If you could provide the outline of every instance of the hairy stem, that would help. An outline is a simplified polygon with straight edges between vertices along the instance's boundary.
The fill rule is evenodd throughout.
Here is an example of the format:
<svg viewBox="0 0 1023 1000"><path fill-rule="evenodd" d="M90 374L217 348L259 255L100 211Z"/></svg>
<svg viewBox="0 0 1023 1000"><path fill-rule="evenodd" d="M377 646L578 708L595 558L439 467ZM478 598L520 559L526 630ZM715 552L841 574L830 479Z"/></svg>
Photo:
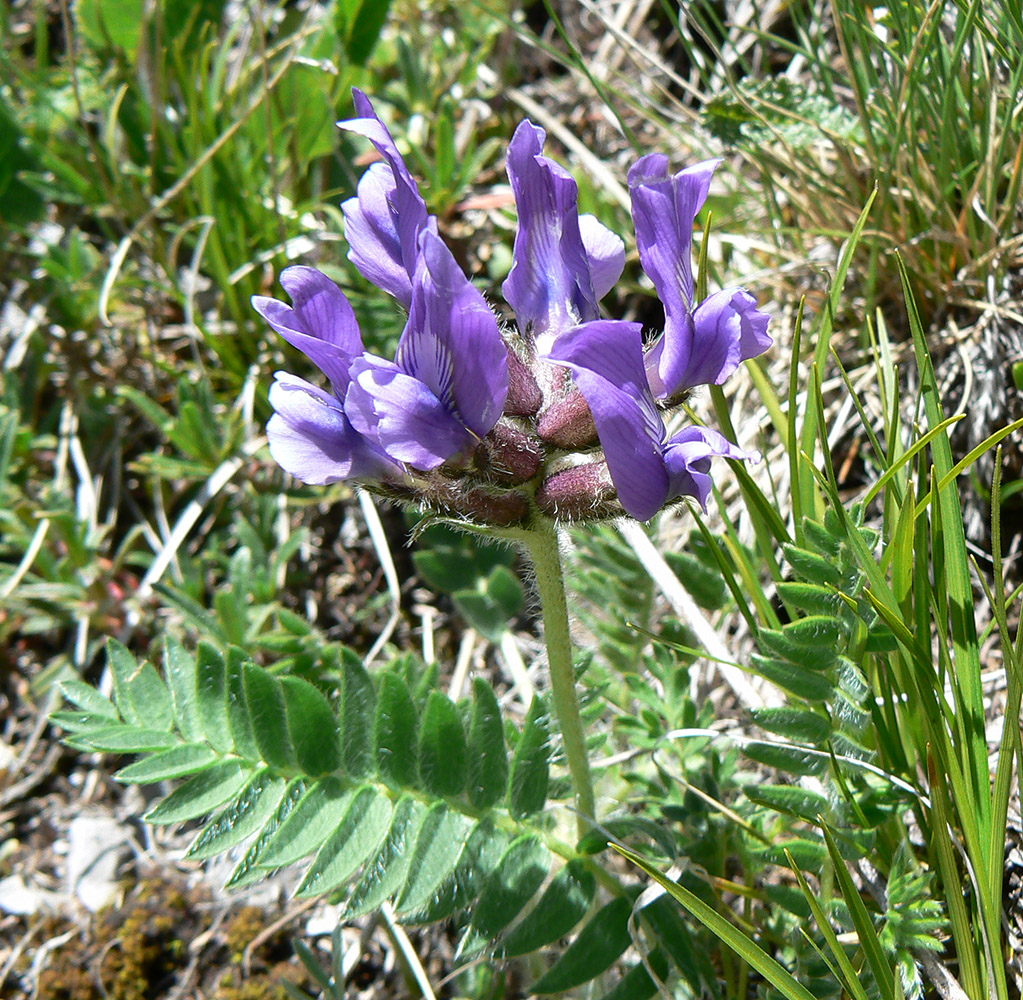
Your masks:
<svg viewBox="0 0 1023 1000"><path fill-rule="evenodd" d="M533 563L541 602L553 702L562 737L578 813L578 830L581 838L588 831L595 816L595 804L583 726L576 695L566 598L556 530L551 522L539 519L523 539Z"/></svg>

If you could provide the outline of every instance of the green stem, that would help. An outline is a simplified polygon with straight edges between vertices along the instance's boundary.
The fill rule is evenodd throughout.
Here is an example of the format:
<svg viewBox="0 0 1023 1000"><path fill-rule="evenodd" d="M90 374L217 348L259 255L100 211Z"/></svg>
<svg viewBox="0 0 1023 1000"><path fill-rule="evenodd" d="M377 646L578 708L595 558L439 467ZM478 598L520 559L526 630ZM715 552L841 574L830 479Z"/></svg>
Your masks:
<svg viewBox="0 0 1023 1000"><path fill-rule="evenodd" d="M550 521L537 519L523 539L533 562L542 609L553 704L563 739L564 751L572 783L578 815L578 830L580 838L587 833L595 816L595 803L586 748L585 734L576 695L566 598L556 529Z"/></svg>

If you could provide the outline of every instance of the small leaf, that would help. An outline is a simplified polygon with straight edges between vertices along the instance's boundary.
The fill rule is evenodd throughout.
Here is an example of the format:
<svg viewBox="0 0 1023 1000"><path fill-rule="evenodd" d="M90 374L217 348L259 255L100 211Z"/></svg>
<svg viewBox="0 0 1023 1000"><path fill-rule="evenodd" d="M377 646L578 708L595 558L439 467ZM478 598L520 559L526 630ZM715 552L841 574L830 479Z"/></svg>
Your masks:
<svg viewBox="0 0 1023 1000"><path fill-rule="evenodd" d="M783 548L788 563L803 579L821 586L829 586L841 589L843 582L842 574L838 567L830 560L810 551L787 543Z"/></svg>
<svg viewBox="0 0 1023 1000"><path fill-rule="evenodd" d="M750 659L751 669L779 687L808 701L824 702L830 698L834 690L832 683L825 675L787 661L753 654Z"/></svg>
<svg viewBox="0 0 1023 1000"><path fill-rule="evenodd" d="M61 681L59 686L65 698L83 712L99 717L104 717L115 723L119 723L121 719L117 710L111 701L102 694L95 687L76 678L68 678Z"/></svg>
<svg viewBox="0 0 1023 1000"><path fill-rule="evenodd" d="M751 801L769 808L792 815L816 825L818 815L825 814L830 810L825 796L817 792L797 786L751 785L744 788L744 792Z"/></svg>
<svg viewBox="0 0 1023 1000"><path fill-rule="evenodd" d="M455 706L442 692L434 690L429 695L420 725L418 756L419 772L422 788L437 796L457 796L465 787L467 776L467 750L464 730Z"/></svg>
<svg viewBox="0 0 1023 1000"><path fill-rule="evenodd" d="M751 715L753 720L760 728L788 739L816 745L824 744L831 732L831 726L828 719L811 711L786 707L771 707L752 710Z"/></svg>
<svg viewBox="0 0 1023 1000"><path fill-rule="evenodd" d="M484 678L475 678L473 682L473 703L468 742L468 797L473 806L479 809L489 808L502 798L508 786L508 764L501 711L492 688Z"/></svg>
<svg viewBox="0 0 1023 1000"><path fill-rule="evenodd" d="M283 770L293 768L296 764L295 751L290 739L284 696L280 681L266 670L250 663L243 665L243 683L245 700L251 721L252 730L259 748L261 758L273 767Z"/></svg>
<svg viewBox="0 0 1023 1000"><path fill-rule="evenodd" d="M800 870L818 872L824 868L827 857L826 846L819 840L813 840L806 838L793 838L786 840L781 840L769 846L750 847L750 851L753 856L767 863L780 866L787 866L787 856L791 856Z"/></svg>
<svg viewBox="0 0 1023 1000"><path fill-rule="evenodd" d="M110 727L112 720L110 716L104 713L99 715L75 710L60 710L50 713L49 720L52 724L59 726L67 733L76 734L85 734L98 731ZM69 744L66 738L64 742ZM160 734L164 736L169 734Z"/></svg>
<svg viewBox="0 0 1023 1000"><path fill-rule="evenodd" d="M420 828L410 863L405 884L395 903L395 908L398 913L413 911L428 904L443 880L453 872L471 828L471 823L467 818L452 810L443 802L436 802L429 810Z"/></svg>
<svg viewBox="0 0 1023 1000"><path fill-rule="evenodd" d="M120 643L113 639L107 639L107 657L114 684L114 698L118 709L125 721L142 728L169 731L173 725L173 714L169 692L154 667L147 662L137 663L133 655Z"/></svg>
<svg viewBox="0 0 1023 1000"><path fill-rule="evenodd" d="M487 595L477 590L470 589L455 592L452 596L452 600L466 621L490 642L496 645L500 643L502 635L508 629L508 619L502 608Z"/></svg>
<svg viewBox="0 0 1023 1000"><path fill-rule="evenodd" d="M782 631L770 629L761 629L758 636L758 645L764 650L801 667L811 670L825 670L837 660L838 651L834 644L827 646L805 645L793 640L789 635Z"/></svg>
<svg viewBox="0 0 1023 1000"><path fill-rule="evenodd" d="M503 565L498 565L491 572L487 581L486 590L487 595L504 616L506 623L521 614L524 604L524 593L522 585L512 569Z"/></svg>
<svg viewBox="0 0 1023 1000"><path fill-rule="evenodd" d="M296 896L313 896L328 892L345 882L379 844L387 831L392 810L389 800L370 786L364 786L355 794L343 819L317 853L296 892Z"/></svg>
<svg viewBox="0 0 1023 1000"><path fill-rule="evenodd" d="M165 637L163 658L164 672L170 691L178 728L185 740L196 741L202 738L203 734L197 701L197 670L195 658L188 653L181 644L172 638Z"/></svg>
<svg viewBox="0 0 1023 1000"><path fill-rule="evenodd" d="M613 988L600 999L602 1000L649 1000L657 994L658 988L644 964L638 963L630 968ZM667 979L669 964L664 952L656 948L647 957L647 963L662 983Z"/></svg>
<svg viewBox="0 0 1023 1000"><path fill-rule="evenodd" d="M346 772L354 778L362 778L374 773L373 719L375 715L376 697L371 679L358 657L348 649L344 649L342 655L341 733L343 762Z"/></svg>
<svg viewBox="0 0 1023 1000"><path fill-rule="evenodd" d="M286 784L284 779L274 776L268 768L263 768L254 774L242 791L215 817L202 829L186 853L188 859L203 860L225 852L256 832L273 813L284 795Z"/></svg>
<svg viewBox="0 0 1023 1000"><path fill-rule="evenodd" d="M580 858L570 860L557 874L547 887L530 914L512 929L500 944L499 953L503 959L532 953L568 934L585 915L595 894L596 880Z"/></svg>
<svg viewBox="0 0 1023 1000"><path fill-rule="evenodd" d="M382 777L401 787L410 787L415 785L417 777L417 766L415 750L417 743L417 722L415 705L406 683L394 673L384 673L381 679L374 724L374 740L377 768Z"/></svg>
<svg viewBox="0 0 1023 1000"><path fill-rule="evenodd" d="M326 777L309 787L287 818L282 821L257 858L257 863L262 867L277 868L289 865L318 849L342 820L354 796L354 791L345 788L336 778Z"/></svg>
<svg viewBox="0 0 1023 1000"><path fill-rule="evenodd" d="M299 677L286 676L279 679L283 690L287 722L299 768L307 775L316 776L327 774L339 770L341 763L338 720L324 694L312 684Z"/></svg>
<svg viewBox="0 0 1023 1000"><path fill-rule="evenodd" d="M266 875L266 871L257 866L256 860L280 827L288 818L305 791L305 782L301 779L294 779L289 784L273 815L269 818L239 863L232 872L225 884L225 889L238 888L257 881Z"/></svg>
<svg viewBox="0 0 1023 1000"><path fill-rule="evenodd" d="M800 748L757 742L751 742L742 748L743 754L753 760L779 770L798 775L817 775L827 768L829 759L826 754L804 750Z"/></svg>
<svg viewBox="0 0 1023 1000"><path fill-rule="evenodd" d="M176 746L166 750L154 753L123 768L114 775L115 779L123 783L144 784L183 777L201 770L218 759L218 755L206 743L191 743Z"/></svg>
<svg viewBox="0 0 1023 1000"><path fill-rule="evenodd" d="M347 921L376 908L397 892L408 874L414 842L427 811L426 807L411 797L406 795L395 805L390 826L384 839L373 858L367 861L361 877L353 889L345 905L342 919Z"/></svg>
<svg viewBox="0 0 1023 1000"><path fill-rule="evenodd" d="M511 844L485 882L474 910L469 929L459 946L459 955L463 957L490 942L515 918L540 887L550 867L550 855L538 837L526 834L520 837Z"/></svg>
<svg viewBox="0 0 1023 1000"><path fill-rule="evenodd" d="M230 759L220 761L190 778L148 812L144 817L145 821L155 825L185 821L207 814L235 795L248 782L251 771L238 760Z"/></svg>
<svg viewBox="0 0 1023 1000"><path fill-rule="evenodd" d="M795 581L777 583L776 588L779 596L786 604L809 615L834 615L843 608L844 604L837 590L815 584Z"/></svg>
<svg viewBox="0 0 1023 1000"><path fill-rule="evenodd" d="M516 820L541 810L546 803L549 772L549 734L545 710L539 697L534 697L523 726L523 731L516 746L509 777L509 810Z"/></svg>
<svg viewBox="0 0 1023 1000"><path fill-rule="evenodd" d="M196 671L196 688L198 715L205 738L215 750L225 754L234 750L229 723L227 705L227 681L225 661L218 649L210 643L202 641L198 645Z"/></svg>
<svg viewBox="0 0 1023 1000"><path fill-rule="evenodd" d="M841 621L832 616L822 615L812 615L792 621L782 627L782 631L786 638L801 646L824 647L834 647L842 636L844 632Z"/></svg>
<svg viewBox="0 0 1023 1000"><path fill-rule="evenodd" d="M572 943L554 966L532 986L532 992L540 994L556 993L571 989L590 981L610 967L631 943L628 921L632 911L631 899L620 897L607 904L587 922Z"/></svg>
<svg viewBox="0 0 1023 1000"><path fill-rule="evenodd" d="M130 725L108 725L101 728L91 728L65 740L68 745L76 748L111 753L139 753L165 749L179 744L177 737L165 731L140 728Z"/></svg>
<svg viewBox="0 0 1023 1000"><path fill-rule="evenodd" d="M246 697L244 685L244 665L249 662L247 657L242 651L232 646L226 667L227 689L226 705L233 745L237 754L249 761L256 762L263 760L253 727L253 723Z"/></svg>
<svg viewBox="0 0 1023 1000"><path fill-rule="evenodd" d="M591 830L576 846L580 854L594 854L606 848L610 838L622 839L638 834L646 836L654 842L665 857L673 859L678 855L678 844L672 833L662 823L658 823L646 816L635 814L602 816L600 823L600 830Z"/></svg>

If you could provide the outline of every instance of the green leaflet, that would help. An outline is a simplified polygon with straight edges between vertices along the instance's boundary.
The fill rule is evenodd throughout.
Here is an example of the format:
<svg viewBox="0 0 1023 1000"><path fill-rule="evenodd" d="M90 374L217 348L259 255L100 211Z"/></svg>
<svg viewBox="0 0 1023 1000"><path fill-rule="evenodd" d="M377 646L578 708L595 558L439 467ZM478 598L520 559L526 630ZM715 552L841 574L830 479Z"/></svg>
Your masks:
<svg viewBox="0 0 1023 1000"><path fill-rule="evenodd" d="M823 794L797 786L759 785L750 785L743 789L746 796L753 802L771 809L798 817L812 824L816 824L818 815L827 815L830 809L828 801Z"/></svg>
<svg viewBox="0 0 1023 1000"><path fill-rule="evenodd" d="M277 868L291 864L318 849L342 820L354 796L353 790L345 790L339 780L328 777L314 783L302 796L291 811L267 840L255 861L262 867Z"/></svg>
<svg viewBox="0 0 1023 1000"><path fill-rule="evenodd" d="M281 682L267 671L250 663L242 665L242 676L245 701L253 734L262 760L279 770L289 770L297 766L295 749L291 741L288 727L286 705Z"/></svg>
<svg viewBox="0 0 1023 1000"><path fill-rule="evenodd" d="M232 873L225 884L226 889L239 888L257 881L265 877L266 871L257 866L256 859L279 828L287 819L305 791L305 783L300 779L294 779L289 784L273 815L269 818Z"/></svg>
<svg viewBox="0 0 1023 1000"><path fill-rule="evenodd" d="M159 803L142 818L153 825L185 821L207 814L233 797L247 782L251 771L236 759L225 759L217 762L190 778Z"/></svg>
<svg viewBox="0 0 1023 1000"><path fill-rule="evenodd" d="M116 780L126 783L145 784L187 776L203 769L220 758L206 743L190 743L179 745L163 751L158 751L123 768L115 774Z"/></svg>
<svg viewBox="0 0 1023 1000"><path fill-rule="evenodd" d="M549 884L528 917L512 928L499 946L499 954L506 958L532 953L568 934L585 915L595 894L596 879L580 857L568 862Z"/></svg>
<svg viewBox="0 0 1023 1000"><path fill-rule="evenodd" d="M516 746L510 771L508 797L509 809L513 817L519 819L541 810L546 802L549 771L549 734L546 712L540 697L535 697L525 719L522 734Z"/></svg>
<svg viewBox="0 0 1023 1000"><path fill-rule="evenodd" d="M631 943L628 921L632 911L632 901L621 896L607 904L583 927L575 939L555 965L533 985L532 992L540 994L556 993L574 988L588 982L610 967Z"/></svg>
<svg viewBox="0 0 1023 1000"><path fill-rule="evenodd" d="M227 701L227 712L231 734L236 752L245 759L254 763L262 760L244 688L244 668L248 661L242 651L232 648L226 667Z"/></svg>
<svg viewBox="0 0 1023 1000"><path fill-rule="evenodd" d="M214 749L222 753L229 753L234 749L228 717L227 700L227 678L225 661L218 649L210 643L202 641L198 645L196 671L196 692L199 719L204 737Z"/></svg>
<svg viewBox="0 0 1023 1000"><path fill-rule="evenodd" d="M337 771L341 765L341 752L338 720L324 694L312 684L299 677L285 676L280 679L284 701L286 721L298 766L304 774L315 777Z"/></svg>
<svg viewBox="0 0 1023 1000"><path fill-rule="evenodd" d="M809 710L785 707L772 707L753 710L751 714L753 720L761 729L781 736L785 738L819 746L826 742L831 731L831 724L828 719Z"/></svg>
<svg viewBox="0 0 1023 1000"><path fill-rule="evenodd" d="M451 875L458 861L472 825L466 817L449 809L444 802L436 802L427 813L420 827L404 887L395 902L395 909L397 913L413 912L428 905L433 900L443 880Z"/></svg>
<svg viewBox="0 0 1023 1000"><path fill-rule="evenodd" d="M550 867L550 856L540 839L529 833L514 840L485 882L475 907L469 929L459 946L459 955L464 957L493 940L501 930L513 920L541 885Z"/></svg>
<svg viewBox="0 0 1023 1000"><path fill-rule="evenodd" d="M796 581L779 582L776 586L779 597L788 605L809 615L833 615L839 612L843 606L843 602L836 589L815 584Z"/></svg>
<svg viewBox="0 0 1023 1000"><path fill-rule="evenodd" d="M831 615L812 615L790 622L782 627L782 632L787 639L803 647L834 647L844 632L841 621Z"/></svg>
<svg viewBox="0 0 1023 1000"><path fill-rule="evenodd" d="M104 718L111 722L116 723L120 722L120 715L112 702L91 685L77 678L67 678L59 683L60 690L66 699L82 712L100 718Z"/></svg>
<svg viewBox="0 0 1023 1000"><path fill-rule="evenodd" d="M168 731L173 727L174 720L170 694L155 668L146 661L139 665L132 654L119 642L110 638L107 642L107 658L113 680L115 704L123 719L139 728Z"/></svg>
<svg viewBox="0 0 1023 1000"><path fill-rule="evenodd" d="M348 774L357 779L369 776L375 771L372 721L375 715L376 695L369 675L356 655L345 648L342 653L341 717L342 751L343 765Z"/></svg>
<svg viewBox="0 0 1023 1000"><path fill-rule="evenodd" d="M328 892L344 883L378 845L388 830L392 809L388 799L371 786L364 786L355 794L343 819L319 850L296 892L296 896L313 896Z"/></svg>
<svg viewBox="0 0 1023 1000"><path fill-rule="evenodd" d="M198 708L197 687L197 670L195 658L186 651L180 643L169 637L165 637L163 649L164 676L169 687L178 729L187 741L198 741L203 737L203 731Z"/></svg>
<svg viewBox="0 0 1023 1000"><path fill-rule="evenodd" d="M429 695L419 728L418 764L421 786L427 791L438 796L457 796L465 787L468 774L466 741L463 727L454 704L441 691L433 690Z"/></svg>
<svg viewBox="0 0 1023 1000"><path fill-rule="evenodd" d="M367 861L361 877L353 889L345 905L343 919L347 921L378 907L400 888L408 873L413 851L413 845L427 810L426 806L409 796L403 796L394 808L390 826L384 839L374 856Z"/></svg>
<svg viewBox="0 0 1023 1000"><path fill-rule="evenodd" d="M657 986L644 965L640 963L631 967L623 976L616 986L603 996L600 1000L647 1000L657 994ZM656 949L647 958L650 967L659 980L665 981L668 974L668 961L663 951Z"/></svg>
<svg viewBox="0 0 1023 1000"><path fill-rule="evenodd" d="M266 767L256 772L238 795L215 817L202 829L185 856L196 861L223 853L258 831L277 808L285 792L286 783L282 778L274 776Z"/></svg>
<svg viewBox="0 0 1023 1000"><path fill-rule="evenodd" d="M415 750L417 743L417 721L415 705L406 683L394 673L388 672L382 675L378 694L374 724L374 740L377 767L381 777L400 787L414 787L417 779L417 764Z"/></svg>
<svg viewBox="0 0 1023 1000"><path fill-rule="evenodd" d="M508 785L508 763L501 712L495 695L489 683L480 677L473 680L473 702L468 741L468 800L477 808L487 808L497 803L504 795Z"/></svg>
<svg viewBox="0 0 1023 1000"><path fill-rule="evenodd" d="M804 750L800 748L759 742L752 742L741 748L744 755L769 767L800 775L811 775L820 774L828 765L829 759L826 754Z"/></svg>
<svg viewBox="0 0 1023 1000"><path fill-rule="evenodd" d="M779 687L806 700L824 702L830 698L834 689L833 685L826 675L796 664L788 660L752 654L750 658L750 665L752 669Z"/></svg>
<svg viewBox="0 0 1023 1000"><path fill-rule="evenodd" d="M761 629L758 638L759 645L765 650L774 654L778 657L812 670L825 670L833 664L838 654L834 641L829 645L821 645L802 641L800 634L770 629ZM784 627L788 629L810 619L801 619Z"/></svg>
<svg viewBox="0 0 1023 1000"><path fill-rule="evenodd" d="M68 746L78 749L91 750L109 753L137 753L163 749L177 745L179 740L167 731L138 728L133 725L120 724L91 727L65 740Z"/></svg>

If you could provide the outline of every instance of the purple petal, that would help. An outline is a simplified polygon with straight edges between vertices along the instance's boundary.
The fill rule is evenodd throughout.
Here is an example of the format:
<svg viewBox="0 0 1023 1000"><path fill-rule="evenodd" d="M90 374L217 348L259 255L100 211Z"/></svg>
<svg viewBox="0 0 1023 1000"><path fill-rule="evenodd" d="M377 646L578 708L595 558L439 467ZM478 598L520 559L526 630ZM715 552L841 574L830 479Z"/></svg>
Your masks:
<svg viewBox="0 0 1023 1000"><path fill-rule="evenodd" d="M369 188L357 195L363 216L370 220L372 226L395 237L397 242L387 246L387 256L400 261L409 276L414 272L420 233L433 223L418 188L389 132L375 112L369 99L358 89L353 88L353 98L358 118L338 122L338 127L368 138L383 158L392 175L390 185L375 179ZM372 260L379 253L380 245L371 239L360 247L357 242L366 230L362 220L357 220L353 233L357 241L353 248L353 260L359 267L357 258ZM392 220L387 224L379 204L382 192ZM381 286L407 305L406 301L389 286ZM368 197L365 205L360 201L363 193Z"/></svg>
<svg viewBox="0 0 1023 1000"><path fill-rule="evenodd" d="M663 456L664 428L647 384L642 354L640 324L617 321L595 321L578 327L564 334L553 347L549 359L569 367L593 414L607 465L622 505L629 514L638 520L647 520L661 508L669 496L670 482Z"/></svg>
<svg viewBox="0 0 1023 1000"><path fill-rule="evenodd" d="M297 266L288 268L281 275L281 283L294 302L291 307L275 299L258 295L252 298L253 307L285 340L308 356L330 380L340 399L348 385L348 368L352 358L364 351L363 343L356 319L348 300L338 286L318 270L309 267Z"/></svg>
<svg viewBox="0 0 1023 1000"><path fill-rule="evenodd" d="M662 154L651 154L640 159L630 170L629 179L638 250L643 268L652 281L665 309L665 328L662 340L656 347L656 377L650 380L657 396L669 396L678 391L693 351L693 331L688 319L693 303L692 234L695 218L705 202L717 160L705 161L669 177L668 158Z"/></svg>
<svg viewBox="0 0 1023 1000"><path fill-rule="evenodd" d="M688 427L673 437L664 449L664 459L670 481L668 500L681 496L694 496L704 509L713 485L709 472L712 457L724 457L743 460L757 460L759 456L745 452L730 442L717 431L700 427Z"/></svg>
<svg viewBox="0 0 1023 1000"><path fill-rule="evenodd" d="M588 261L595 297L599 301L608 293L622 275L625 263L625 247L622 239L602 224L592 215L586 214L579 217L581 238Z"/></svg>
<svg viewBox="0 0 1023 1000"><path fill-rule="evenodd" d="M270 400L275 412L266 426L270 452L276 462L297 479L312 485L322 485L345 479L384 479L398 470L353 428L336 397L319 389L302 379L279 371L270 390Z"/></svg>
<svg viewBox="0 0 1023 1000"><path fill-rule="evenodd" d="M580 231L578 212L578 190L575 180L561 167L542 155L545 131L524 120L516 130L507 152L507 169L518 211L518 229L514 244L512 270L503 285L504 296L515 311L520 330L526 338L540 339L539 350L543 354L555 337L575 325L596 319L598 310L589 264Z"/></svg>
<svg viewBox="0 0 1023 1000"><path fill-rule="evenodd" d="M352 363L352 378L345 400L345 410L356 430L377 443L390 458L422 470L434 469L449 458L473 445L476 439L423 382L402 370L394 363L366 355Z"/></svg>
<svg viewBox="0 0 1023 1000"><path fill-rule="evenodd" d="M482 295L466 278L443 241L432 233L423 233L419 261L413 282L413 296L409 320L398 347L395 361L402 370L424 383L445 406L448 412L479 437L485 436L501 417L508 391L508 352L501 336L497 321Z"/></svg>

